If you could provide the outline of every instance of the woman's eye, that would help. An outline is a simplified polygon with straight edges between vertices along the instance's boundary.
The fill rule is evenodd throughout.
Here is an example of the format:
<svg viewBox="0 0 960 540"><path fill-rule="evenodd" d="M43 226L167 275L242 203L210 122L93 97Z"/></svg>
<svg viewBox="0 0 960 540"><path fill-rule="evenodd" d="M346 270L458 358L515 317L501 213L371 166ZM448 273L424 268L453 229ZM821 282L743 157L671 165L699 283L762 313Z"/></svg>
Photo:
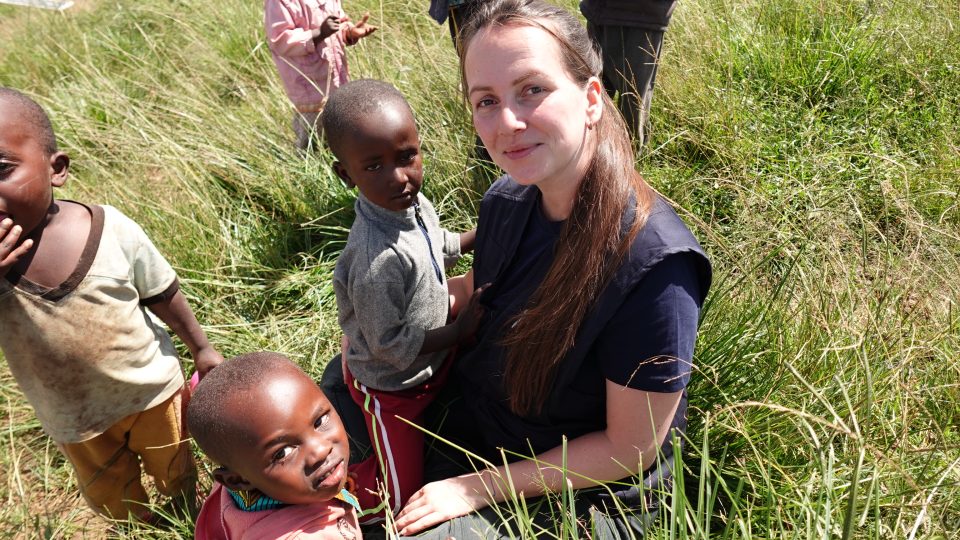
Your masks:
<svg viewBox="0 0 960 540"><path fill-rule="evenodd" d="M530 86L524 91L528 95L533 95L540 94L544 92L545 92L545 88L540 86Z"/></svg>
<svg viewBox="0 0 960 540"><path fill-rule="evenodd" d="M277 451L272 457L272 461L275 463L282 462L286 458L293 453L295 447L289 446L285 446Z"/></svg>
<svg viewBox="0 0 960 540"><path fill-rule="evenodd" d="M374 164L373 165L369 165L363 170L374 172L372 171L377 171L381 169L382 166L379 164Z"/></svg>
<svg viewBox="0 0 960 540"><path fill-rule="evenodd" d="M483 108L488 107L494 104L496 101L491 98L485 98L478 100L475 106L476 109L480 109Z"/></svg>

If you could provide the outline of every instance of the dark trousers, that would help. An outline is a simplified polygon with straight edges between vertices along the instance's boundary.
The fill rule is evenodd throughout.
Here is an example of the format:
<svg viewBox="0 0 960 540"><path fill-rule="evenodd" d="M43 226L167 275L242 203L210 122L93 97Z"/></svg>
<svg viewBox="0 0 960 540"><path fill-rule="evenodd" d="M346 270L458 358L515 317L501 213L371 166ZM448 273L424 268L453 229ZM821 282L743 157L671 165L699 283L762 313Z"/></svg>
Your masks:
<svg viewBox="0 0 960 540"><path fill-rule="evenodd" d="M448 17L447 21L449 28L452 40L459 53L459 48L458 39L460 31L468 22L479 6L482 0L469 0L461 4L450 6L448 10Z"/></svg>
<svg viewBox="0 0 960 540"><path fill-rule="evenodd" d="M599 44L602 53L604 86L612 97L619 93L618 107L634 139L642 145L646 142L649 130L649 111L664 33L661 31L627 26L599 25L588 22L587 27L590 36Z"/></svg>

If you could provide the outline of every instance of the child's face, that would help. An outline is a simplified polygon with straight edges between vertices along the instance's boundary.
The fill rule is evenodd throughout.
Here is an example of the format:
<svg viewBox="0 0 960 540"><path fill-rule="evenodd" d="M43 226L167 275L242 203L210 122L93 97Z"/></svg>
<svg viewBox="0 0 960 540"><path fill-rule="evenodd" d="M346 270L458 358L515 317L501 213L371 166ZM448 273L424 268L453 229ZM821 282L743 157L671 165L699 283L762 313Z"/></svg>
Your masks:
<svg viewBox="0 0 960 540"><path fill-rule="evenodd" d="M23 229L23 237L27 236L44 221L52 202L52 187L63 185L66 179L66 167L57 161L65 159L65 155L61 153L49 156L43 147L35 129L27 123L9 100L0 99L0 221L9 218Z"/></svg>
<svg viewBox="0 0 960 540"><path fill-rule="evenodd" d="M259 389L234 398L234 408L239 416L228 420L243 427L228 453L229 463L222 464L229 470L221 480L228 487L246 489L252 487L279 501L292 504L305 504L329 500L339 493L346 481L349 456L348 438L339 417L317 384L297 369L292 368L272 373Z"/></svg>
<svg viewBox="0 0 960 540"><path fill-rule="evenodd" d="M356 135L338 154L334 168L340 177L350 186L356 185L362 194L373 203L383 208L394 211L405 210L415 203L422 184L423 175L418 133L411 113L404 107L385 105L377 114L369 115L359 122Z"/></svg>

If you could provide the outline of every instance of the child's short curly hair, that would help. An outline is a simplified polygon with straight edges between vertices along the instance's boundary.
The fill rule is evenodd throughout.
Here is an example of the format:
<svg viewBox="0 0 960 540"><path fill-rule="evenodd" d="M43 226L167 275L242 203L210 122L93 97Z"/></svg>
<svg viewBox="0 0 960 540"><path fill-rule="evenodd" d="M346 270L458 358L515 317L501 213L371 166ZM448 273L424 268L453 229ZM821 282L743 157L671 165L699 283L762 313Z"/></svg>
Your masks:
<svg viewBox="0 0 960 540"><path fill-rule="evenodd" d="M404 97L394 86L384 81L373 79L358 79L347 83L332 92L326 104L321 117L327 143L334 155L338 155L343 141L349 139L348 135L354 132L354 127L361 117L386 106L401 107L409 111L413 118L413 111Z"/></svg>
<svg viewBox="0 0 960 540"><path fill-rule="evenodd" d="M48 155L52 155L58 151L56 139L49 116L39 104L31 98L19 91L12 88L0 86L0 100L13 104L15 113L20 115L20 119L25 121L25 124L35 131L35 135Z"/></svg>
<svg viewBox="0 0 960 540"><path fill-rule="evenodd" d="M238 356L224 362L209 372L194 390L187 411L187 425L192 436L205 454L218 463L222 465L227 454L225 450L235 442L238 421L232 413L232 409L239 399L256 387L262 386L270 375L282 371L296 370L302 372L298 366L282 354L273 352L254 352Z"/></svg>

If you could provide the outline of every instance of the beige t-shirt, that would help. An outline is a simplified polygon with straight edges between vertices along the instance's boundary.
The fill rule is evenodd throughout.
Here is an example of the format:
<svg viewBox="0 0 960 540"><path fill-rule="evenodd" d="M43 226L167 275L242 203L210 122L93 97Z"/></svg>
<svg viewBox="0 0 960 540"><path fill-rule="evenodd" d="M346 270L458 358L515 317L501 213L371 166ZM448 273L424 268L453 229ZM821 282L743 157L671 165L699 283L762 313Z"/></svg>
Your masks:
<svg viewBox="0 0 960 540"><path fill-rule="evenodd" d="M95 437L126 416L157 406L183 387L184 380L176 351L167 332L152 321L142 302L149 303L177 291L176 274L138 225L112 207L93 206L91 231L78 264L71 276L57 288L43 287L15 274L0 280L0 346L20 387L35 410L44 429L57 443L79 442Z"/></svg>

